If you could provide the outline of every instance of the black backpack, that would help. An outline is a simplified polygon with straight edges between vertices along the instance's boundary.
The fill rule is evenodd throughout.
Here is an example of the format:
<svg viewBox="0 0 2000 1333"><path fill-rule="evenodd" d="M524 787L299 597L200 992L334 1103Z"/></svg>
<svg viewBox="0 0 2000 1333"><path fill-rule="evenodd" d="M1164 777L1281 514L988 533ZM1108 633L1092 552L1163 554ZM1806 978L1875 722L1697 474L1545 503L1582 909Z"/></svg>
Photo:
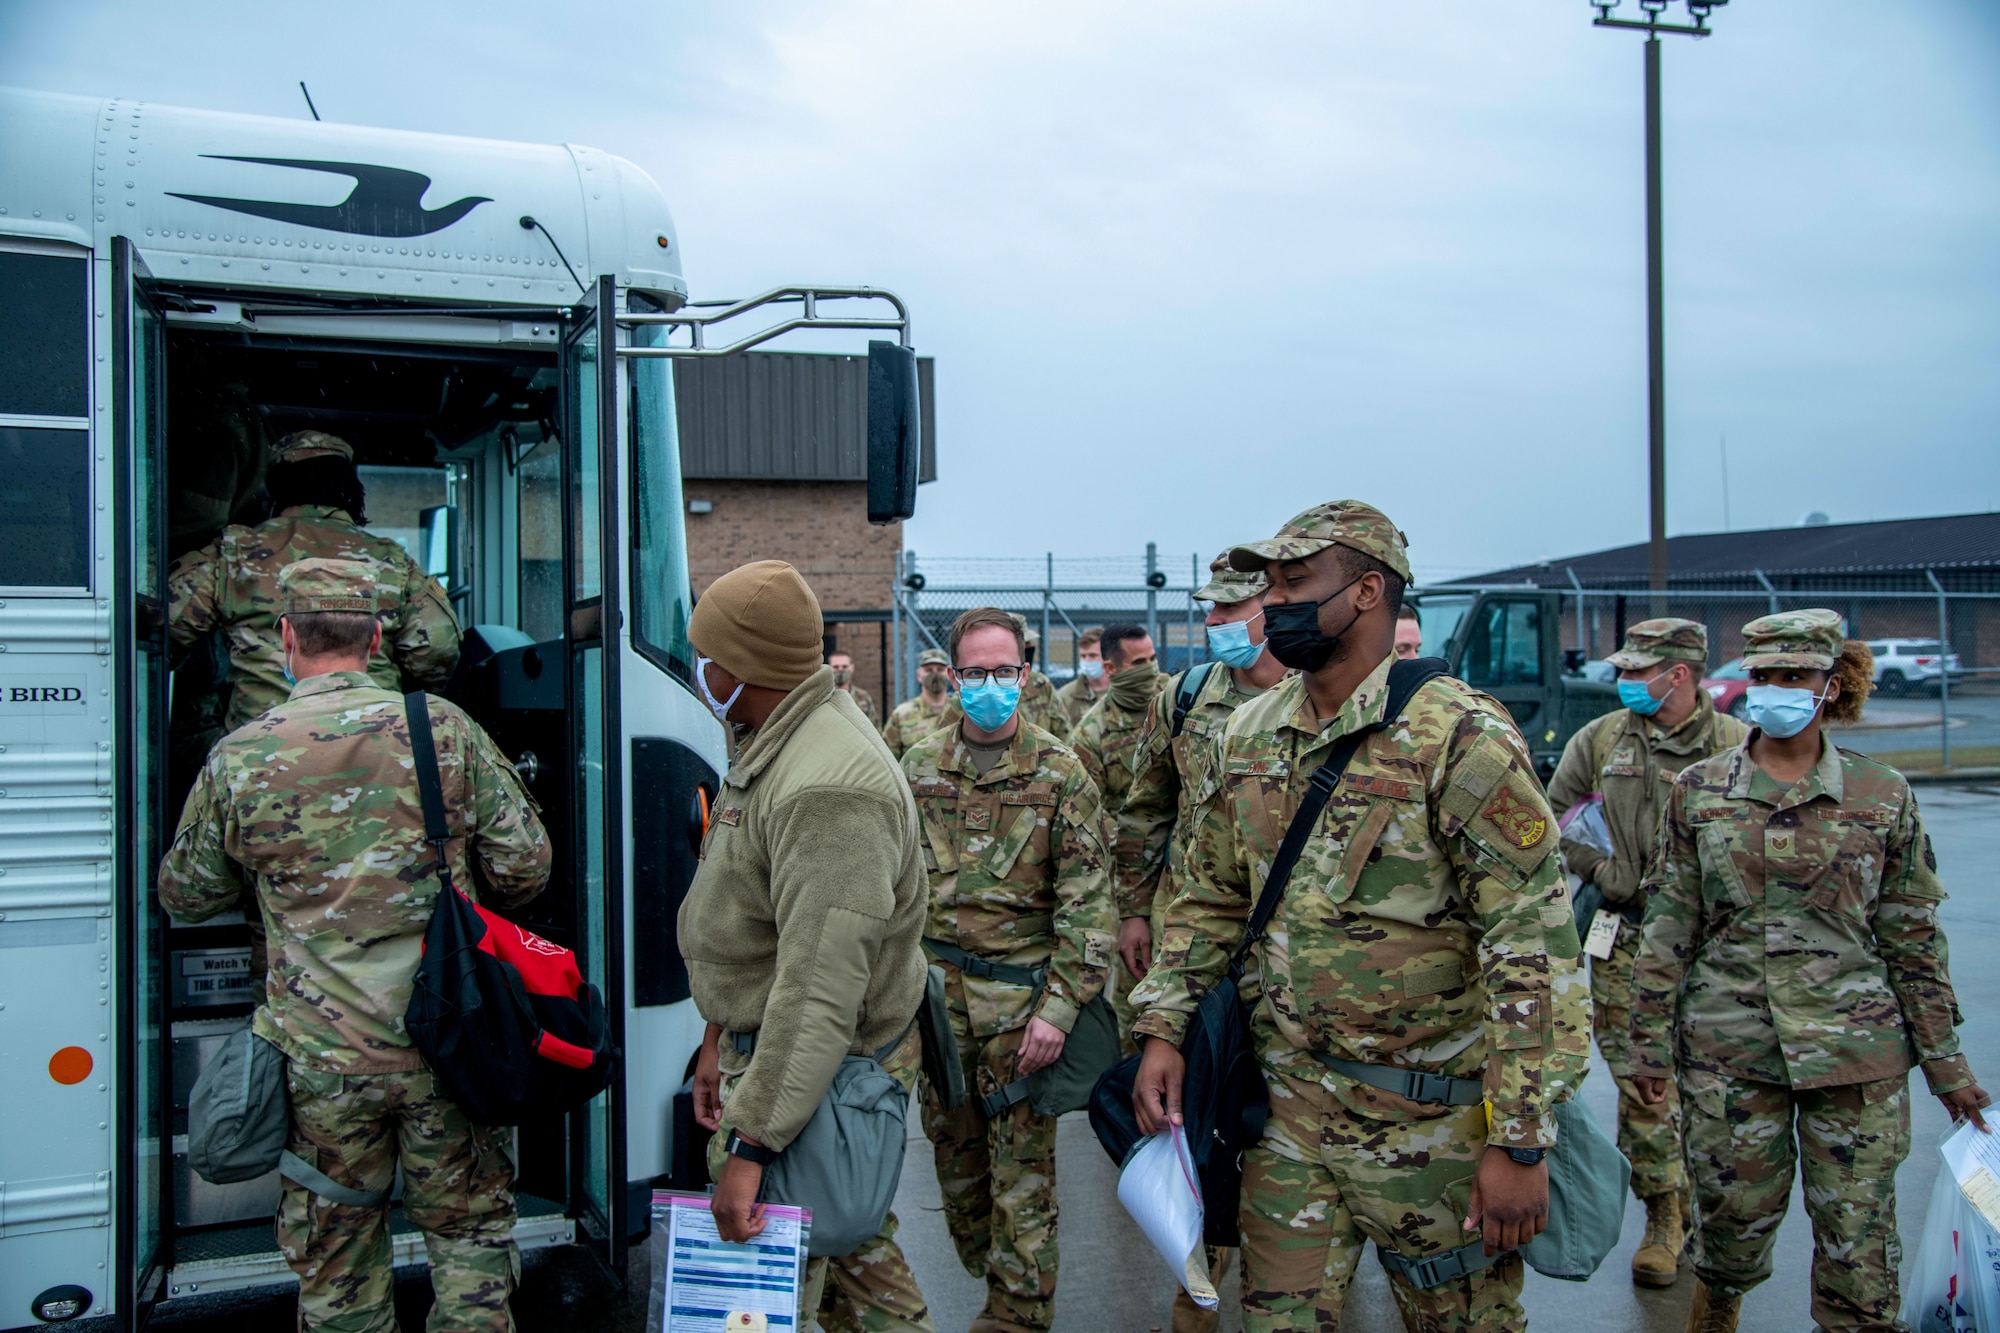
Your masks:
<svg viewBox="0 0 2000 1333"><path fill-rule="evenodd" d="M1182 1093L1182 1110L1188 1146L1195 1164L1204 1204L1204 1240L1211 1245L1236 1246L1243 1151L1260 1139L1269 1115L1268 1089L1256 1059L1249 1012L1238 994L1246 957L1265 934L1297 860L1333 789L1367 737L1395 722L1423 683L1449 672L1443 659L1421 658L1392 664L1383 720L1340 739L1312 775L1300 805L1291 822L1224 976L1203 995L1179 1048L1186 1063ZM1139 1056L1130 1056L1105 1073L1093 1089L1088 1108L1091 1125L1105 1150L1120 1168L1144 1140L1132 1108Z"/></svg>
<svg viewBox="0 0 2000 1333"><path fill-rule="evenodd" d="M441 884L405 1018L412 1041L444 1091L476 1124L509 1125L579 1107L607 1087L617 1062L607 1014L597 989L583 980L574 953L474 904L453 885L446 850L449 835L425 694L417 692L405 696L406 714L428 841L436 851L435 872Z"/></svg>

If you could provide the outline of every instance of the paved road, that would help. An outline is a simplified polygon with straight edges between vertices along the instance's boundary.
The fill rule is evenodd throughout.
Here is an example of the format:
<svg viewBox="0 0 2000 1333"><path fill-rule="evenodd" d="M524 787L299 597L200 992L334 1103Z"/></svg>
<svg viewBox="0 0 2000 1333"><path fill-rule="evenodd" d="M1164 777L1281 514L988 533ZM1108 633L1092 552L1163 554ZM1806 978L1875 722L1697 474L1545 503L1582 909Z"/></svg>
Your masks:
<svg viewBox="0 0 2000 1333"><path fill-rule="evenodd" d="M1166 1325L1173 1286L1164 1268L1115 1202L1115 1174L1080 1115L1063 1120L1058 1133L1063 1267L1055 1320L1058 1333L1149 1333ZM1954 894L1942 913L1959 965L1954 969L1966 1050L1991 1087L2000 1083L2000 1026L1989 1017L2000 1010L2000 969L1980 965L2000 948L2000 898L1991 867L2000 861L2000 795L1936 786L1920 794L1947 886ZM1529 1273L1525 1301L1532 1325L1540 1329L1664 1333L1682 1329L1694 1281L1687 1273L1667 1291L1641 1291L1629 1282L1629 1261L1643 1228L1643 1211L1633 1203L1618 1248L1592 1280L1581 1285L1551 1281ZM534 1259L517 1300L517 1320L523 1330L609 1333L645 1329L647 1257L643 1246L632 1254L634 1281L621 1292L576 1250L558 1251ZM984 1287L960 1269L945 1232L928 1144L913 1138L898 1203L904 1242L942 1333L964 1331L979 1309ZM1744 1327L1776 1329L1806 1326L1810 1232L1796 1189L1791 1210L1779 1233L1775 1277L1746 1300ZM1900 1173L1898 1211L1908 1256L1914 1257L1948 1119L1915 1075L1914 1151ZM276 1333L291 1326L289 1296L262 1296L171 1314L165 1326L231 1333ZM1401 1328L1382 1271L1371 1259L1363 1263L1346 1306L1342 1333L1390 1333ZM418 1278L398 1285L403 1328L422 1329L428 1284ZM1599 1062L1581 1094L1607 1127L1611 1123L1612 1084ZM1233 1282L1224 1287L1223 1333L1240 1329Z"/></svg>
<svg viewBox="0 0 2000 1333"><path fill-rule="evenodd" d="M1839 732L1838 743L1868 753L1936 749L1940 744L1940 702L1933 698L1870 699L1862 726ZM1954 695L1948 702L1951 724L1951 742L1954 747L2000 746L2000 695L1982 694Z"/></svg>

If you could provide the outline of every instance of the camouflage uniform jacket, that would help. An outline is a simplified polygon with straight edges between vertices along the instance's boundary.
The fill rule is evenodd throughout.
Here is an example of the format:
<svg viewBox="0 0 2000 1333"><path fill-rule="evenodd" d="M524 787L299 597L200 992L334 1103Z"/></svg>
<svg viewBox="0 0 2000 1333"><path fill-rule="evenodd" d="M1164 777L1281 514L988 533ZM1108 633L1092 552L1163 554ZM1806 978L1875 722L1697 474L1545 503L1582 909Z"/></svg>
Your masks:
<svg viewBox="0 0 2000 1333"><path fill-rule="evenodd" d="M866 690L856 685L850 685L846 691L871 726L879 726L880 722L873 698Z"/></svg>
<svg viewBox="0 0 2000 1333"><path fill-rule="evenodd" d="M1948 973L1947 946L1935 916L1944 894L1914 797L1902 776L1884 764L1826 743L1820 763L1794 786L1783 788L1751 761L1746 744L1686 768L1672 788L1653 866L1644 885L1648 906L1634 977L1632 1066L1637 1075L1672 1077L1675 1065L1801 1089L1893 1078L1920 1062L1934 1092L1945 1093L1973 1082L1954 1029L1961 1020Z"/></svg>
<svg viewBox="0 0 2000 1333"><path fill-rule="evenodd" d="M896 706L882 728L882 735L892 753L899 761L914 744L942 725L951 712L956 696L947 692L943 701L933 706L926 695L920 694Z"/></svg>
<svg viewBox="0 0 2000 1333"><path fill-rule="evenodd" d="M978 778L957 726L931 734L907 753L902 764L921 815L931 895L925 935L997 961L1049 971L1042 994L1012 983L964 976L947 966L947 975L963 987L973 1037L990 1037L1015 1030L1037 1015L1067 1033L1082 1006L1103 990L1113 958L1115 928L1108 877L1108 834L1097 791L1078 757L1044 730L1023 724L1006 755Z"/></svg>
<svg viewBox="0 0 2000 1333"><path fill-rule="evenodd" d="M1432 1118L1451 1111L1351 1081L1318 1062L1314 1053L1485 1081L1490 1144L1547 1147L1556 1134L1549 1108L1585 1074L1589 1037L1588 993L1551 814L1521 738L1500 703L1451 678L1426 683L1392 727L1372 735L1350 764L1295 869L1257 957L1264 994L1253 1018L1268 1068L1321 1084L1355 1113L1393 1122ZM1186 888L1167 906L1158 959L1133 995L1137 1034L1179 1041L1201 994L1221 976L1312 771L1339 737L1382 718L1392 657L1387 657L1323 728L1301 678L1294 676L1236 710L1227 726L1186 847Z"/></svg>
<svg viewBox="0 0 2000 1333"><path fill-rule="evenodd" d="M169 632L175 648L184 648L219 627L228 637L234 691L225 725L236 729L288 695L280 633L279 570L294 561L314 557L370 561L382 567L376 590L377 613L383 624L383 645L370 664L368 676L386 690L398 690L400 672L413 689L437 690L450 678L459 657L460 629L440 586L414 563L399 543L357 527L343 510L325 506L294 506L254 527L230 526L211 544L176 561L169 576Z"/></svg>
<svg viewBox="0 0 2000 1333"><path fill-rule="evenodd" d="M302 680L283 703L218 742L189 795L173 845L160 868L157 891L165 908L186 920L201 920L240 903L246 878L253 882L270 941L271 961L254 1028L299 1064L328 1072L371 1074L421 1068L403 1023L439 883L424 828L402 699L357 672L337 672ZM455 705L432 696L429 707L451 839L447 847L455 883L490 906L515 907L539 893L548 877L553 856L543 827L512 766L491 739Z"/></svg>
<svg viewBox="0 0 2000 1333"><path fill-rule="evenodd" d="M1193 829L1195 794L1210 788L1215 748L1230 716L1241 706L1263 692L1244 689L1227 666L1218 662L1203 684L1185 718L1180 736L1172 736L1173 703L1185 673L1174 675L1154 701L1140 731L1132 761L1133 773L1123 804L1117 812L1118 897L1120 917L1149 915L1166 873L1166 892L1178 893L1182 876L1181 849L1174 831Z"/></svg>
<svg viewBox="0 0 2000 1333"><path fill-rule="evenodd" d="M1121 867L1137 857L1136 847L1127 847L1122 839L1120 816L1130 788L1141 735L1150 712L1151 700L1144 708L1130 708L1109 689L1091 706L1070 741L1101 793L1112 842L1111 890L1119 918L1151 915L1151 903L1138 904L1128 901L1120 890ZM1163 676L1156 676L1155 701L1169 680Z"/></svg>
<svg viewBox="0 0 2000 1333"><path fill-rule="evenodd" d="M1673 729L1664 729L1629 709L1618 709L1592 720L1571 737L1548 787L1550 806L1561 816L1591 793L1601 793L1614 851L1610 858L1583 844L1564 839L1562 846L1569 868L1583 878L1595 881L1609 902L1635 914L1644 910L1637 891L1656 846L1661 814L1675 778L1689 764L1730 749L1744 741L1748 729L1736 719L1716 711L1707 692L1696 687L1696 710Z"/></svg>
<svg viewBox="0 0 2000 1333"><path fill-rule="evenodd" d="M1069 723L1073 729L1096 703L1104 697L1105 690L1092 691L1088 678L1080 673L1057 690L1057 698Z"/></svg>
<svg viewBox="0 0 2000 1333"><path fill-rule="evenodd" d="M1023 721L1047 731L1060 741L1068 745L1072 728L1067 712L1057 698L1056 688L1050 678L1032 667L1022 686L1018 704L1018 711Z"/></svg>

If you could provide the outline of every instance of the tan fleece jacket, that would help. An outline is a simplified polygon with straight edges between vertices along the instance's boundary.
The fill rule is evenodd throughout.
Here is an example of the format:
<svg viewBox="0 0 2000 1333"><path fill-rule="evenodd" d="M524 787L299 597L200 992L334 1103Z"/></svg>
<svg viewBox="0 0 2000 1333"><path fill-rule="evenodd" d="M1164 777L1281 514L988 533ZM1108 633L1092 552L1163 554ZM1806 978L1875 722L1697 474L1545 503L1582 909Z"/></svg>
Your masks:
<svg viewBox="0 0 2000 1333"><path fill-rule="evenodd" d="M730 1033L757 1033L757 1046L729 1099L729 1116L744 1135L777 1150L786 1147L805 1126L847 1053L873 1053L904 1031L920 1005L926 971L919 944L928 900L918 813L900 767L849 696L833 688L831 670L822 667L788 695L739 755L723 782L697 874L679 913L679 937L698 1011ZM724 1037L722 1065L732 1072L744 1063Z"/></svg>

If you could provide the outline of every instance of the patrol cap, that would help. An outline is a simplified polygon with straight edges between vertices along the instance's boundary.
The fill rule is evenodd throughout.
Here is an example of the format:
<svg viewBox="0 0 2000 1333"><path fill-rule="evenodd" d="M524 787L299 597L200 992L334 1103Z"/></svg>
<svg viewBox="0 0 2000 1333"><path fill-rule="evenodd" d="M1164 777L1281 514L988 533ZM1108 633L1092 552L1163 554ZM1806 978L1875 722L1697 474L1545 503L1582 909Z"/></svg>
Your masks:
<svg viewBox="0 0 2000 1333"><path fill-rule="evenodd" d="M1209 567L1210 580L1193 594L1196 599L1223 604L1235 604L1259 595L1265 591L1267 585L1261 561L1254 573L1237 570L1231 563L1231 552L1225 551L1212 560Z"/></svg>
<svg viewBox="0 0 2000 1333"><path fill-rule="evenodd" d="M1707 638L1705 626L1697 622L1680 618L1664 617L1639 622L1627 628L1621 649L1606 660L1618 670L1642 669L1666 660L1684 661L1704 667L1707 661Z"/></svg>
<svg viewBox="0 0 2000 1333"><path fill-rule="evenodd" d="M377 565L368 561L314 557L291 562L279 569L278 584L284 615L331 613L374 614L375 608Z"/></svg>
<svg viewBox="0 0 2000 1333"><path fill-rule="evenodd" d="M1781 612L1759 618L1743 626L1746 652L1741 662L1745 668L1792 667L1830 671L1843 648L1845 638L1842 618L1837 612L1823 608Z"/></svg>
<svg viewBox="0 0 2000 1333"><path fill-rule="evenodd" d="M918 660L919 667L933 665L949 667L951 664L949 654L942 649L932 648L923 650L920 654Z"/></svg>
<svg viewBox="0 0 2000 1333"><path fill-rule="evenodd" d="M1018 613L1007 613L1015 623L1021 634L1026 645L1031 648L1039 645L1039 632L1030 625L1025 615Z"/></svg>
<svg viewBox="0 0 2000 1333"><path fill-rule="evenodd" d="M1338 543L1381 562L1406 582L1410 579L1406 537L1381 511L1359 500L1341 500L1314 506L1290 519L1273 539L1236 546L1227 553L1234 569L1245 572L1262 571L1269 561L1302 559Z"/></svg>
<svg viewBox="0 0 2000 1333"><path fill-rule="evenodd" d="M270 462L280 464L294 464L321 457L337 457L353 462L353 451L350 444L337 436L317 430L304 430L291 433L276 441L270 448Z"/></svg>

